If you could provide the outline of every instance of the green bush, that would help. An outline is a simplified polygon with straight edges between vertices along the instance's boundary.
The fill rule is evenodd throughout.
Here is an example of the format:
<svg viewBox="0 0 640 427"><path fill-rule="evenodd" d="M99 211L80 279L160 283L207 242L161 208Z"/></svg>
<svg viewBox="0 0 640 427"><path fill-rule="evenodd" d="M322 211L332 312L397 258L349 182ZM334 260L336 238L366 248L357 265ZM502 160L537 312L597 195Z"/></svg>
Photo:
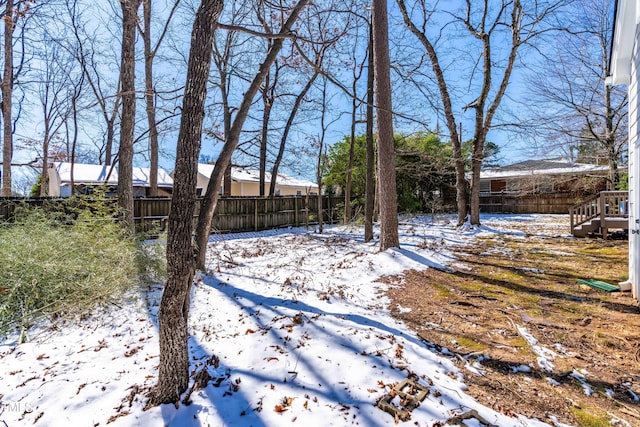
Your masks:
<svg viewBox="0 0 640 427"><path fill-rule="evenodd" d="M74 200L68 202L65 209L25 209L16 213L16 223L0 225L0 335L19 328L23 332L38 319L45 317L52 319L87 314L99 304L119 300L125 291L137 285L143 277L158 278L162 273L162 267L159 261L159 251L148 245L144 247L133 238L126 237L121 228L115 221L110 207L102 201L92 202Z"/></svg>

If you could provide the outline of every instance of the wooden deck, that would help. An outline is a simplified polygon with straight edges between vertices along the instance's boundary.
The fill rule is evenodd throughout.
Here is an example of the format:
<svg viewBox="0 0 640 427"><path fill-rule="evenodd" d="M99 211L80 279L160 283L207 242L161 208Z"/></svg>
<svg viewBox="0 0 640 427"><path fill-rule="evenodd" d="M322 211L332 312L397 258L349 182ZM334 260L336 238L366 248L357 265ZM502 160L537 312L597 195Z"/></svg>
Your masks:
<svg viewBox="0 0 640 427"><path fill-rule="evenodd" d="M570 225L572 234L577 237L585 237L589 235L598 235L606 239L611 230L628 230L628 212L629 206L628 191L603 191L591 197L576 205L569 210L570 218Z"/></svg>

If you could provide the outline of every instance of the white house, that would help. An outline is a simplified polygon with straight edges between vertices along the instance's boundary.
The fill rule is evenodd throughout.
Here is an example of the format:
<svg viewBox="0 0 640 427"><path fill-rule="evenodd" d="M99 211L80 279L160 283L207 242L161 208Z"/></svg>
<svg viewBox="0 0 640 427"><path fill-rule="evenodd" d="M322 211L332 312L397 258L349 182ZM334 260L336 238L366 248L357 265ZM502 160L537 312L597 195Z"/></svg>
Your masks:
<svg viewBox="0 0 640 427"><path fill-rule="evenodd" d="M231 196L257 196L260 194L259 175L259 171L240 168L232 167L231 178ZM312 194L318 194L318 188L317 184L310 181L298 179L279 173L276 182L275 195L284 196L290 196ZM198 164L197 188L198 194L203 195L206 190L214 165L210 164ZM268 194L271 178L271 174L267 172L265 179L265 189L264 194Z"/></svg>
<svg viewBox="0 0 640 427"><path fill-rule="evenodd" d="M86 188L99 186L116 187L118 183L118 172L116 168L111 166L62 162L58 162L51 165L48 172L49 181L48 186L48 196L67 197L71 195L71 187L72 183L78 191L84 192ZM133 179L134 197L143 197L147 195L147 191L150 186L149 178L150 174L150 168L145 168L133 167ZM173 184L173 180L166 171L158 169L158 185L160 194L165 196L170 195Z"/></svg>
<svg viewBox="0 0 640 427"><path fill-rule="evenodd" d="M640 0L617 0L614 24L608 83L615 85L628 85L628 94L629 140L628 144L629 186L629 279L626 284L630 285L633 295L636 299L640 298L640 132L638 122L640 111L639 85L640 75Z"/></svg>

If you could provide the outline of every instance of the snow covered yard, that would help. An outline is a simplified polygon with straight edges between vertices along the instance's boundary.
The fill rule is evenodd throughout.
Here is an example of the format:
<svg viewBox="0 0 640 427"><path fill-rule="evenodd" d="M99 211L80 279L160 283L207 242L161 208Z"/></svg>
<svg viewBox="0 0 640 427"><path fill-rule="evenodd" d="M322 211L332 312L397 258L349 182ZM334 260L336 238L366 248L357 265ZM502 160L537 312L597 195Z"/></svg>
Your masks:
<svg viewBox="0 0 640 427"><path fill-rule="evenodd" d="M158 360L157 314L161 295L161 284L130 294L121 307L110 307L80 322L40 326L30 332L31 342L19 345L15 335L0 342L0 426L32 425L55 426L82 425L201 426L360 425L364 426L395 425L396 419L374 405L399 382L409 377L429 392L422 404L411 412L411 425L438 426L462 413L472 417L464 421L467 426L480 426L480 420L500 426L535 426L548 424L518 416L510 417L483 406L466 395L462 372L449 360L418 339L411 330L391 317L384 291L388 285L376 279L411 269L446 268L456 262L447 245L473 244L475 237L505 232L517 236L536 229L542 220L558 228L558 234L569 234L565 216L526 216L493 217L481 229L457 229L447 222L430 224L431 217L407 217L400 220L401 249L378 253L375 243L365 244L359 227L332 227L320 235L304 229L294 229L230 235L212 236L208 253L209 275L202 275L193 286L190 318L192 374L205 368L213 379L204 388L192 391L189 404L165 405L145 410L144 392L155 384ZM391 403L401 407L399 395Z"/></svg>

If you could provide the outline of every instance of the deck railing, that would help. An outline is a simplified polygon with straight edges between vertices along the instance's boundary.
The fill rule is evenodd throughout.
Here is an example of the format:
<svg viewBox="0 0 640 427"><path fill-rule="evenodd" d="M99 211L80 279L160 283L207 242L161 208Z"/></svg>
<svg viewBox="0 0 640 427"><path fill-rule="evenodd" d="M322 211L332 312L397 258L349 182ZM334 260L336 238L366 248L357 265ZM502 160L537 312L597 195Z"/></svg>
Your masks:
<svg viewBox="0 0 640 427"><path fill-rule="evenodd" d="M629 202L628 191L604 191L586 199L569 210L571 231L572 229L599 217L603 224L606 218L623 218L628 217Z"/></svg>

